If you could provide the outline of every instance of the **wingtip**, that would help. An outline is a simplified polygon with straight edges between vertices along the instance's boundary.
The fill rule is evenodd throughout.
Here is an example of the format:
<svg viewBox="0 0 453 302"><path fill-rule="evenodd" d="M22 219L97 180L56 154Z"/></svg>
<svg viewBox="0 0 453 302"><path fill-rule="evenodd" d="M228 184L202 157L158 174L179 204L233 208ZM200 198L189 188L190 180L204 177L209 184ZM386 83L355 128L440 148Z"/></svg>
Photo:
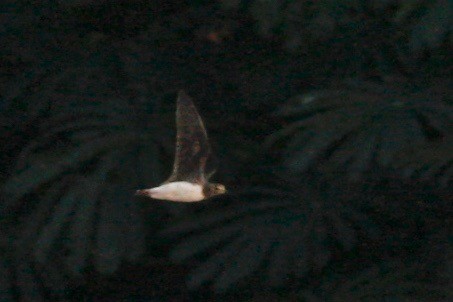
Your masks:
<svg viewBox="0 0 453 302"><path fill-rule="evenodd" d="M190 98L188 94L182 89L180 91L179 89L178 96L178 100L190 100Z"/></svg>
<svg viewBox="0 0 453 302"><path fill-rule="evenodd" d="M187 97L187 92L186 94L185 90L181 89L178 91L178 96L179 98L186 97Z"/></svg>

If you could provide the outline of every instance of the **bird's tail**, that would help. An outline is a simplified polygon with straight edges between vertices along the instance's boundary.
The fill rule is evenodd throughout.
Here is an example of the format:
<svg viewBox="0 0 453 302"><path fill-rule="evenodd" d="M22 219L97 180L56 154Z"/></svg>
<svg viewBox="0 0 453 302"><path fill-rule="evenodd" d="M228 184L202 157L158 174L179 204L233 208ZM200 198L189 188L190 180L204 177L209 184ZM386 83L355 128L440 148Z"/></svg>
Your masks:
<svg viewBox="0 0 453 302"><path fill-rule="evenodd" d="M149 196L149 190L145 189L141 190L136 190L135 195L138 196Z"/></svg>

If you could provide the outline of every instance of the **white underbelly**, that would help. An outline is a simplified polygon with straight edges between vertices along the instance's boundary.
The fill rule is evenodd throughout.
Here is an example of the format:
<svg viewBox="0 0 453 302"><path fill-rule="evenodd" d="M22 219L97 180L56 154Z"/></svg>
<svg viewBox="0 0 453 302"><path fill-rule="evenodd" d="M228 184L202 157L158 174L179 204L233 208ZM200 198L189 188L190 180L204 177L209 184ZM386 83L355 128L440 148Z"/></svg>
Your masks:
<svg viewBox="0 0 453 302"><path fill-rule="evenodd" d="M193 202L200 201L204 199L203 189L201 185L191 183L181 181L183 182L173 182L169 183L150 189L150 197L155 199L175 201L184 202Z"/></svg>

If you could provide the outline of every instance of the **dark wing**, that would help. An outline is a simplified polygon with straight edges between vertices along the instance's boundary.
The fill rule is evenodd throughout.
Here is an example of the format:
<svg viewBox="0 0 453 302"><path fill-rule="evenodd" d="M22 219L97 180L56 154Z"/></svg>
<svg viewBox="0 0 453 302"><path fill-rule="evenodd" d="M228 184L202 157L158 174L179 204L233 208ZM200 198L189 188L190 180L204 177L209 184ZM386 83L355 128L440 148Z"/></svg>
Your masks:
<svg viewBox="0 0 453 302"><path fill-rule="evenodd" d="M175 159L172 174L166 182L183 181L202 183L206 182L205 169L207 160L210 155L211 150L206 131L202 120L190 97L185 92L180 91L178 95L176 113L176 123L177 127L176 148Z"/></svg>

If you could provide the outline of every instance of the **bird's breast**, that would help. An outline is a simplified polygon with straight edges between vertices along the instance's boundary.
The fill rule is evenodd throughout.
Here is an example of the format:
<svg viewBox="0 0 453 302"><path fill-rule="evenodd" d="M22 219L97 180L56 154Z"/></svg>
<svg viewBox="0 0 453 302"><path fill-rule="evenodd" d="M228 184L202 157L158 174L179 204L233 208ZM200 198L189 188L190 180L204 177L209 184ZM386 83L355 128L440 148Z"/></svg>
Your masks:
<svg viewBox="0 0 453 302"><path fill-rule="evenodd" d="M201 185L183 181L181 182L173 182L169 183L150 189L150 197L156 199L175 201L186 202L195 202L200 201L204 199L203 189Z"/></svg>

